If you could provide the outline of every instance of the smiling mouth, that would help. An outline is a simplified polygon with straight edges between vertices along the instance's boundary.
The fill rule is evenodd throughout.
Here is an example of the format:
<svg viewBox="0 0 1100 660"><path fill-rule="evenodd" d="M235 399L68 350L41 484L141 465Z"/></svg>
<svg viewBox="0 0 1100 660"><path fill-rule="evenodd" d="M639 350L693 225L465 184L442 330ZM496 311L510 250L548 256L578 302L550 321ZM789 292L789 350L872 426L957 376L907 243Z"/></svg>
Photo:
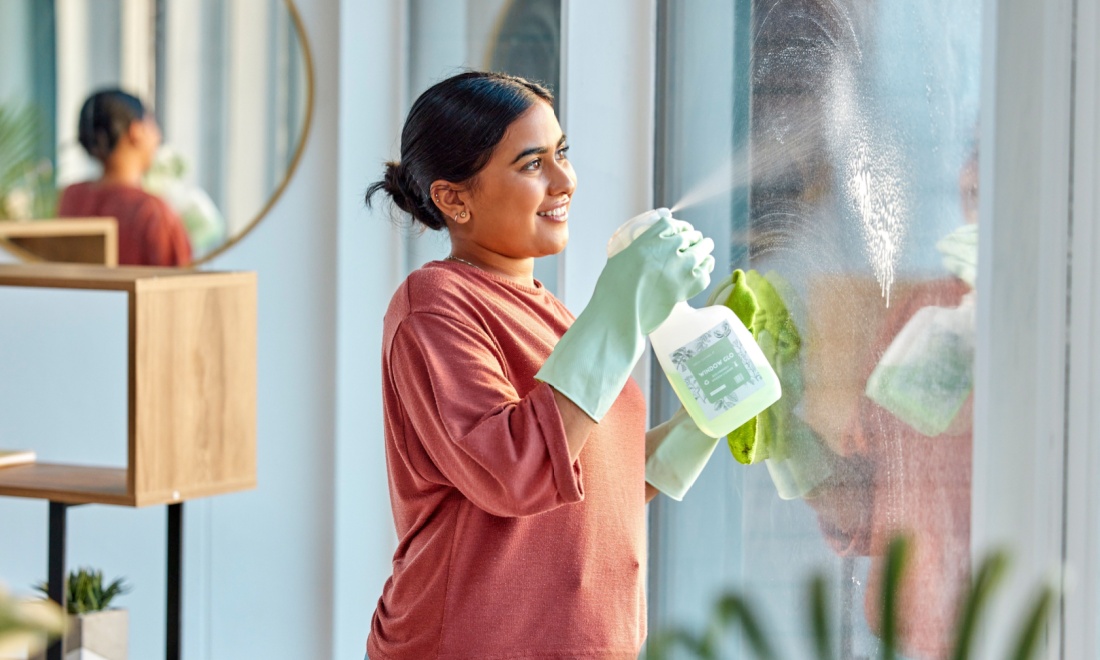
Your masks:
<svg viewBox="0 0 1100 660"><path fill-rule="evenodd" d="M538 216L555 220L560 220L565 219L568 215L568 205L563 205L561 206L546 212L536 212Z"/></svg>

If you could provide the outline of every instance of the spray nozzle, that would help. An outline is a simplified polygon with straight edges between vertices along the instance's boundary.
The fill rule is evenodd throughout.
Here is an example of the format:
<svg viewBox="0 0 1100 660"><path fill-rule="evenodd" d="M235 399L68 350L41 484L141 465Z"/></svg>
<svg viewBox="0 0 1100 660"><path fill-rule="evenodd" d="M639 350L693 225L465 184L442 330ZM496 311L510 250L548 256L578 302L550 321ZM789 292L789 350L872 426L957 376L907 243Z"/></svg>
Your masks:
<svg viewBox="0 0 1100 660"><path fill-rule="evenodd" d="M638 237L661 218L672 218L672 213L668 208L661 208L647 211L628 220L616 230L609 241L607 249L608 258L613 257L628 246Z"/></svg>

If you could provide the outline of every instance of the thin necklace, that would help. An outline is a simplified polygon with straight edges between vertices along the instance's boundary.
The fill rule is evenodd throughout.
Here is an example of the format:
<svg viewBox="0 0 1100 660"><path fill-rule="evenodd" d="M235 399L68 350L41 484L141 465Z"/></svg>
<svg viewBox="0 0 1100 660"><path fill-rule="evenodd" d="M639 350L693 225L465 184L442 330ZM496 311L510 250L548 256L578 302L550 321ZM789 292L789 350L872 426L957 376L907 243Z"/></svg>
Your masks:
<svg viewBox="0 0 1100 660"><path fill-rule="evenodd" d="M448 255L447 260L451 260L459 262L484 271L484 269L471 262L455 256L453 255Z"/></svg>

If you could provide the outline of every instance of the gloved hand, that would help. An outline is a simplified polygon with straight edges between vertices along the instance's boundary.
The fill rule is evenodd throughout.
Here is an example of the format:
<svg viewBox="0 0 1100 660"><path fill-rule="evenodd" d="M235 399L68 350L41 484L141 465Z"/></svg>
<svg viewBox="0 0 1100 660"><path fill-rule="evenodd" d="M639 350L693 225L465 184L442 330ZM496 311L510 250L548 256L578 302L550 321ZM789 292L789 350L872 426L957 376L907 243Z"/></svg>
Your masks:
<svg viewBox="0 0 1100 660"><path fill-rule="evenodd" d="M645 347L645 336L668 318L674 305L704 291L715 262L710 255L715 244L687 223L673 219L667 210L662 209L658 220L622 251L609 259L597 281L591 300L559 342L536 375L536 379L547 383L578 406L595 421L600 421L617 398Z"/></svg>
<svg viewBox="0 0 1100 660"><path fill-rule="evenodd" d="M719 439L710 437L700 431L690 416L681 406L669 420L646 433L646 482L674 500L680 501L695 482L718 445Z"/></svg>
<svg viewBox="0 0 1100 660"><path fill-rule="evenodd" d="M959 227L938 241L935 246L942 256L942 262L945 268L971 287L975 286L978 252L978 224L966 224Z"/></svg>

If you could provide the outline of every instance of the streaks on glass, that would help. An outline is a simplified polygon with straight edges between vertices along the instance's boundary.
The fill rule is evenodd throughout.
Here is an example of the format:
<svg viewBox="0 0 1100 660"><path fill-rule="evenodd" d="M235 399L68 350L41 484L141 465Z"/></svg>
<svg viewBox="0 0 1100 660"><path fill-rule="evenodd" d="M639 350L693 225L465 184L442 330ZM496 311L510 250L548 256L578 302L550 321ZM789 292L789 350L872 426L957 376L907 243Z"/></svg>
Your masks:
<svg viewBox="0 0 1100 660"><path fill-rule="evenodd" d="M906 187L901 176L901 163L890 143L879 141L873 144L871 134L865 129L850 132L844 136L846 157L839 163L843 170L844 190L860 224L864 250L888 307L890 302L890 291L896 277L896 268L905 236L907 215L905 209Z"/></svg>
<svg viewBox="0 0 1100 660"><path fill-rule="evenodd" d="M752 69L753 119L753 163L752 218L755 237L750 253L757 257L779 248L772 222L809 202L814 209L833 204L835 221L850 220L856 224L862 244L862 254L878 282L887 306L906 232L907 197L901 153L894 136L882 128L859 83L865 59L860 26L870 19L855 6L836 0L777 0L755 6L760 17L755 26ZM762 167L772 175L767 177L757 175ZM793 135L799 148L791 149Z"/></svg>

